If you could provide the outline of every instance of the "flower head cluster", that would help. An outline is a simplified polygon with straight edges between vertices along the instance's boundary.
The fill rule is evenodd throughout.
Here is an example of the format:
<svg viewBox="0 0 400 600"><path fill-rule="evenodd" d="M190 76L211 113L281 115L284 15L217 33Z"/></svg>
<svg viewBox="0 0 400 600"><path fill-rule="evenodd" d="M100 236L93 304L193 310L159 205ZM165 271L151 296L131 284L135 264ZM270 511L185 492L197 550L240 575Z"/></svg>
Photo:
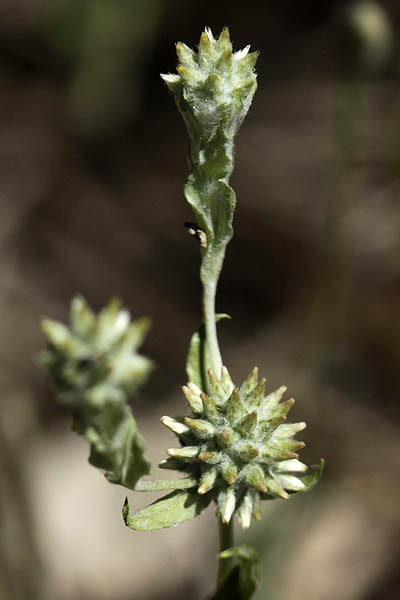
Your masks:
<svg viewBox="0 0 400 600"><path fill-rule="evenodd" d="M178 61L177 74L166 74L162 77L174 95L179 109L185 118L189 131L198 141L199 137L208 138L223 126L234 136L248 110L257 87L256 76L254 69L258 56L257 52L249 52L250 46L236 52L233 51L228 28L223 29L217 40L208 27L201 35L197 53L180 41L176 46Z"/></svg>
<svg viewBox="0 0 400 600"><path fill-rule="evenodd" d="M227 369L223 367L220 379L209 370L209 393L205 394L193 383L183 386L183 390L192 411L191 415L182 419L162 418L162 423L178 436L181 447L168 449L169 457L159 466L184 471L197 478L199 482L197 490L199 494L211 493L216 502L221 519L227 524L236 510L243 529L250 527L251 517L260 518L259 501L273 497L288 498L290 493L304 490L305 486L299 476L307 470L307 466L298 460L297 451L305 445L292 437L307 426L303 422L292 424L285 423L287 414L294 402L294 398L281 402L285 387L265 395L265 379L258 380L258 369L254 368L240 388L234 387Z"/></svg>

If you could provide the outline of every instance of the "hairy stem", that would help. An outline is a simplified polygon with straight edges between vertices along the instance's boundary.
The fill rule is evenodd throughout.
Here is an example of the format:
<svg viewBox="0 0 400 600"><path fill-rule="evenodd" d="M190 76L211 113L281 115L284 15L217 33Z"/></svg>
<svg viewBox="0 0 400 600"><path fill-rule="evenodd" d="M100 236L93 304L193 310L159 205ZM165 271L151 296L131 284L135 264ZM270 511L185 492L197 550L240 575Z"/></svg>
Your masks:
<svg viewBox="0 0 400 600"><path fill-rule="evenodd" d="M216 326L215 303L216 290L217 286L217 281L211 281L213 282L204 284L203 289L203 317L205 329L207 351L205 354L205 360L207 364L204 365L205 374L210 367L219 378L221 374L222 361L219 346Z"/></svg>

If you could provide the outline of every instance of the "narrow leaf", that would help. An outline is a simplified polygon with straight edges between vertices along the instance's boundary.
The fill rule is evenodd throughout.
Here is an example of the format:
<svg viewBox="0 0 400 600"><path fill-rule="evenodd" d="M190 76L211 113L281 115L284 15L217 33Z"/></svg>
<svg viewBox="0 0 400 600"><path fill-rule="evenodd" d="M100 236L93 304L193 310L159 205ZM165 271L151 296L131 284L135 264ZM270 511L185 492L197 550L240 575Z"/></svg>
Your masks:
<svg viewBox="0 0 400 600"><path fill-rule="evenodd" d="M170 480L145 481L142 479L135 485L134 491L145 492L152 492L170 490L178 490L189 489L194 487L198 485L198 480L190 477L183 478Z"/></svg>
<svg viewBox="0 0 400 600"><path fill-rule="evenodd" d="M206 352L205 335L205 329L203 324L196 333L193 334L189 347L186 363L186 370L188 381L194 383L203 391L207 389L208 377L204 370L204 364L208 364L208 362L205 358L204 353ZM222 319L226 318L230 319L231 317L227 314L221 313L216 315L216 322Z"/></svg>
<svg viewBox="0 0 400 600"><path fill-rule="evenodd" d="M175 526L185 521L193 519L197 516L209 505L211 498L210 494L200 495L194 491L175 491L170 494L156 501L145 508L138 511L131 516L129 514L129 504L126 498L123 510L123 516L125 524L131 529L139 531L156 530Z"/></svg>

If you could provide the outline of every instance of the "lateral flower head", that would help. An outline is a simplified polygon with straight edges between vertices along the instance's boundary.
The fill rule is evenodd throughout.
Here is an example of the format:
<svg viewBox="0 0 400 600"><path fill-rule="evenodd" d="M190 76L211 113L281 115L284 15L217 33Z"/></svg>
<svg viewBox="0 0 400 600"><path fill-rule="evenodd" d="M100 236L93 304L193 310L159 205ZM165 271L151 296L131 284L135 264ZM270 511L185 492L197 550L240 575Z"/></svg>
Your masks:
<svg viewBox="0 0 400 600"><path fill-rule="evenodd" d="M304 422L289 424L285 423L287 414L294 402L294 398L281 402L285 387L265 395L265 379L258 380L258 369L254 368L240 388L234 387L227 369L223 367L220 379L209 370L209 393L205 394L193 382L182 388L193 414L182 419L161 418L163 424L176 434L181 444L180 448L167 449L169 456L160 466L184 471L199 479L197 490L199 494L211 493L217 505L217 510L223 522L228 523L236 510L242 529L250 527L251 517L260 518L259 502L263 499L280 498L287 499L291 493L305 490L310 485L304 483L301 477L307 470L307 466L298 460L298 452L305 444L294 439L294 435L307 427Z"/></svg>
<svg viewBox="0 0 400 600"><path fill-rule="evenodd" d="M96 403L100 402L100 396L116 396L123 394L128 396L135 392L141 384L145 382L153 366L149 359L137 353L137 349L144 339L150 324L147 318L131 322L129 312L122 308L119 299L113 300L96 316L81 297L77 297L71 302L70 327L49 319L43 319L42 328L49 342L49 349L42 354L42 361L50 372L60 400L69 405L80 400L83 393L97 396ZM107 394L101 393L107 389Z"/></svg>
<svg viewBox="0 0 400 600"><path fill-rule="evenodd" d="M121 308L121 303L116 299L110 302L98 315L94 314L82 298L78 297L71 303L70 326L48 319L43 320L42 329L48 341L48 349L42 353L41 362L49 372L58 400L69 407L72 414L74 430L85 437L90 445L89 463L103 470L108 481L133 489L140 478L150 472L151 465L144 456L144 445L128 402L130 397L147 379L153 363L147 358L138 354L137 350L149 327L149 320L143 319L131 322L129 312Z"/></svg>

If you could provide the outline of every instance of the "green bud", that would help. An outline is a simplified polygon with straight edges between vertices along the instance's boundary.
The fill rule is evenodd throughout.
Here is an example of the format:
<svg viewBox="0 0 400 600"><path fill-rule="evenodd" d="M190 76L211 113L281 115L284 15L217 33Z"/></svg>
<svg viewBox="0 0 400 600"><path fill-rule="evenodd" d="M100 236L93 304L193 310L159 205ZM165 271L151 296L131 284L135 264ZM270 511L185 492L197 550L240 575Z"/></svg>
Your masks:
<svg viewBox="0 0 400 600"><path fill-rule="evenodd" d="M218 495L218 506L222 521L225 523L229 523L234 512L236 505L236 498L235 491L233 487L229 487L221 490Z"/></svg>
<svg viewBox="0 0 400 600"><path fill-rule="evenodd" d="M292 472L303 473L307 471L307 466L303 463L296 459L282 461L276 464L275 470L278 472Z"/></svg>
<svg viewBox="0 0 400 600"><path fill-rule="evenodd" d="M226 482L233 486L239 475L239 471L237 466L230 457L226 456L221 463L220 467L221 473Z"/></svg>
<svg viewBox="0 0 400 600"><path fill-rule="evenodd" d="M182 391L183 391L188 402L190 407L195 414L203 414L203 403L201 399L201 391L196 384L192 383L188 383L188 385L182 387Z"/></svg>
<svg viewBox="0 0 400 600"><path fill-rule="evenodd" d="M189 433L190 431L189 427L187 425L173 419L167 416L164 416L160 419L164 426L165 426L178 436L182 436Z"/></svg>
<svg viewBox="0 0 400 600"><path fill-rule="evenodd" d="M246 530L250 527L252 514L253 514L254 501L255 493L254 491L249 489L246 492L240 504L238 511L238 516L239 522L242 528Z"/></svg>
<svg viewBox="0 0 400 600"><path fill-rule="evenodd" d="M304 485L302 481L297 477L293 475L284 474L276 473L275 476L276 481L280 484L281 488L284 488L289 491L301 491L304 489Z"/></svg>
<svg viewBox="0 0 400 600"><path fill-rule="evenodd" d="M212 450L208 450L206 446L205 448L201 450L198 456L199 460L200 460L211 465L215 465L220 463L223 459L223 454L220 452Z"/></svg>
<svg viewBox="0 0 400 600"><path fill-rule="evenodd" d="M199 494L204 494L214 487L214 485L218 476L218 470L215 468L211 468L203 473L200 479L200 484L198 490L197 490Z"/></svg>
<svg viewBox="0 0 400 600"><path fill-rule="evenodd" d="M188 446L180 448L173 448L167 449L167 454L173 458L182 459L191 459L197 457L199 450L198 446Z"/></svg>
<svg viewBox="0 0 400 600"><path fill-rule="evenodd" d="M258 369L259 368L255 367L254 368L250 373L245 381L242 385L240 390L240 394L244 397L246 398L254 389L257 386L258 382Z"/></svg>
<svg viewBox="0 0 400 600"><path fill-rule="evenodd" d="M238 388L235 388L230 397L227 403L227 415L229 422L235 424L243 420L247 414L247 410L246 406L242 400L240 392Z"/></svg>
<svg viewBox="0 0 400 600"><path fill-rule="evenodd" d="M201 399L203 406L205 415L210 422L216 425L220 423L221 418L218 412L217 406L214 400L204 393L201 393Z"/></svg>
<svg viewBox="0 0 400 600"><path fill-rule="evenodd" d="M266 485L265 478L266 480L264 471L260 465L256 463L249 463L243 470L242 474L246 482L252 487L263 494L267 493L268 489Z"/></svg>
<svg viewBox="0 0 400 600"><path fill-rule="evenodd" d="M269 476L265 476L265 483L267 487L268 491L274 495L283 499L288 499L289 496L287 492L283 488L277 480Z"/></svg>
<svg viewBox="0 0 400 600"><path fill-rule="evenodd" d="M258 419L257 412L253 411L244 418L237 426L244 435L254 436L258 423Z"/></svg>
<svg viewBox="0 0 400 600"><path fill-rule="evenodd" d="M187 427L200 439L207 439L212 438L215 434L215 427L208 421L200 419L193 419L186 416L184 420Z"/></svg>

